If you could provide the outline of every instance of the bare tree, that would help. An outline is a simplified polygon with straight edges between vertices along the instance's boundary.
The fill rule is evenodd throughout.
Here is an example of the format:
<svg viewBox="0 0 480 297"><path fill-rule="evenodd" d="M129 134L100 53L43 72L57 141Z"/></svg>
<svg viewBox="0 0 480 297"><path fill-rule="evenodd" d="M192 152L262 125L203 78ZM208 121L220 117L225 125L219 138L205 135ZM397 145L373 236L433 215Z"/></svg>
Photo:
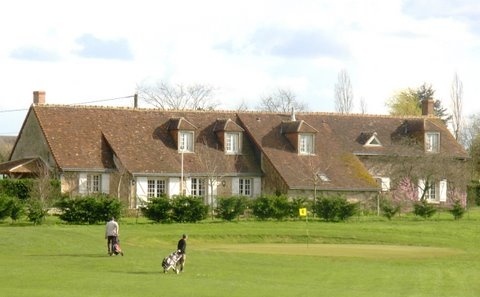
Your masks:
<svg viewBox="0 0 480 297"><path fill-rule="evenodd" d="M364 97L361 97L360 100L360 110L361 114L366 114L367 112L367 105L366 101Z"/></svg>
<svg viewBox="0 0 480 297"><path fill-rule="evenodd" d="M292 108L296 111L304 111L308 108L306 104L297 100L295 94L291 90L285 89L278 89L277 91L270 95L263 97L259 106L258 105L258 109L265 111L274 112L291 112Z"/></svg>
<svg viewBox="0 0 480 297"><path fill-rule="evenodd" d="M239 103L235 109L235 110L239 112L246 111L249 109L248 106L248 104L244 101L246 100L242 100L240 104Z"/></svg>
<svg viewBox="0 0 480 297"><path fill-rule="evenodd" d="M345 114L350 113L353 108L353 92L351 83L350 78L347 71L344 69L339 72L338 76L338 80L335 86L335 110L340 113Z"/></svg>
<svg viewBox="0 0 480 297"><path fill-rule="evenodd" d="M463 84L459 77L457 73L455 73L454 76L451 87L451 91L450 95L452 102L452 124L453 134L455 138L460 141L461 134L463 123L462 114L463 110Z"/></svg>
<svg viewBox="0 0 480 297"><path fill-rule="evenodd" d="M212 212L212 218L213 216L214 210L216 203L216 188L220 181L224 176L224 171L222 167L226 162L226 157L224 153L219 153L217 145L212 143L209 143L207 138L204 136L201 141L202 145L197 145L197 156L199 161L201 165L205 170L203 180L206 185L206 197L204 197L204 202L209 205Z"/></svg>
<svg viewBox="0 0 480 297"><path fill-rule="evenodd" d="M200 110L213 110L220 104L213 99L213 97L215 90L212 86L200 84L186 85L180 84L172 85L164 81L157 81L156 83L150 84L146 82L137 85L137 91L140 98L149 104L161 109L168 110L168 109L183 110L187 109Z"/></svg>

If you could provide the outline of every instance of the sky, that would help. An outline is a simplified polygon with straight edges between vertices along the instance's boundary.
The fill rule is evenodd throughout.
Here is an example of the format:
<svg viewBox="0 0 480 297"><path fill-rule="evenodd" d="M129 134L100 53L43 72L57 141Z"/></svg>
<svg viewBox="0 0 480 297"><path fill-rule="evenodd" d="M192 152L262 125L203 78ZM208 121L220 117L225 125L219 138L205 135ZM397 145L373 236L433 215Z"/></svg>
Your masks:
<svg viewBox="0 0 480 297"><path fill-rule="evenodd" d="M360 112L360 101L364 100L368 114L387 114L386 101L401 90L418 87L424 83L430 84L444 107L451 108L450 94L453 78L456 73L463 84L463 116L480 113L476 96L480 91L478 70L480 66L480 2L476 0L257 0L230 1L224 0L127 1L93 0L17 0L1 2L0 35L0 135L17 135L33 100L33 90L45 91L47 104L78 104L132 106L137 86L161 81L181 85L201 84L215 87L214 99L220 103L219 109L237 109L242 102L252 109L258 107L261 99L280 89L290 90L298 101L306 103L309 111L335 112L334 88L341 70L348 72L353 90L353 112ZM140 107L148 107L140 101Z"/></svg>

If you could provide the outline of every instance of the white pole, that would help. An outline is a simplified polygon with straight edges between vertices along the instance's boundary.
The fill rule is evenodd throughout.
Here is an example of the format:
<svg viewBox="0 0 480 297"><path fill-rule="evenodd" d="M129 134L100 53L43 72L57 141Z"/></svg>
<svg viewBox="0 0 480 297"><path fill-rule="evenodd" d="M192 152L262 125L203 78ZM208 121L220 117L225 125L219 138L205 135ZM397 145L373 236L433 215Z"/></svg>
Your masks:
<svg viewBox="0 0 480 297"><path fill-rule="evenodd" d="M180 191L180 195L183 195L184 193L184 186L183 182L184 178L184 164L183 166L184 160L184 152L182 149L181 154L181 180Z"/></svg>

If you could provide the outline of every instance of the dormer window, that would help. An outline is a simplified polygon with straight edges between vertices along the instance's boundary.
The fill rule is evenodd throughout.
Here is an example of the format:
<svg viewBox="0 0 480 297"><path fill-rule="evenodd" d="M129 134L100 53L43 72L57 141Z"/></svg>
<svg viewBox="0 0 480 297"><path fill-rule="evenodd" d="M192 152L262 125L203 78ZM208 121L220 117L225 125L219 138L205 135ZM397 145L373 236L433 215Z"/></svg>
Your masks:
<svg viewBox="0 0 480 297"><path fill-rule="evenodd" d="M426 152L434 153L438 153L440 149L440 133L436 132L427 132L425 135L425 148Z"/></svg>
<svg viewBox="0 0 480 297"><path fill-rule="evenodd" d="M367 141L365 144L365 146L374 146L379 147L377 146L382 146L382 145L377 136L377 135L376 131Z"/></svg>
<svg viewBox="0 0 480 297"><path fill-rule="evenodd" d="M299 143L298 148L299 154L304 155L313 155L314 153L314 134L312 133L300 133L299 136Z"/></svg>
<svg viewBox="0 0 480 297"><path fill-rule="evenodd" d="M318 131L306 122L302 120L297 120L293 119L293 121L283 121L281 125L281 133L284 134L299 155L315 155L315 136Z"/></svg>
<svg viewBox="0 0 480 297"><path fill-rule="evenodd" d="M242 145L244 129L232 120L230 119L217 119L213 130L215 133L219 142L223 147L225 154L230 155L234 155L241 154L242 150Z"/></svg>
<svg viewBox="0 0 480 297"><path fill-rule="evenodd" d="M239 154L241 151L242 133L240 132L225 132L225 153L228 154Z"/></svg>
<svg viewBox="0 0 480 297"><path fill-rule="evenodd" d="M194 150L194 132L192 131L179 131L179 135L178 148L179 152L193 152Z"/></svg>
<svg viewBox="0 0 480 297"><path fill-rule="evenodd" d="M173 139L177 144L177 148L178 152L185 153L194 153L194 134L197 129L194 125L184 118L182 117L180 118L173 118L169 120L169 124L168 129Z"/></svg>

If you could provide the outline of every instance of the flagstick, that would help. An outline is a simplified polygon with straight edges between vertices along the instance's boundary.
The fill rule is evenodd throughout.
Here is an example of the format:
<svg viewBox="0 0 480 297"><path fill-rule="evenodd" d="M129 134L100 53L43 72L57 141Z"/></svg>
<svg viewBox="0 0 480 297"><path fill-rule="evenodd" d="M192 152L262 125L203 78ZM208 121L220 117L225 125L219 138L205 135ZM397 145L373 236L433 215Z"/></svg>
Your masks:
<svg viewBox="0 0 480 297"><path fill-rule="evenodd" d="M306 220L306 224L307 240L307 249L309 246L309 238L308 223L308 214L305 216Z"/></svg>

